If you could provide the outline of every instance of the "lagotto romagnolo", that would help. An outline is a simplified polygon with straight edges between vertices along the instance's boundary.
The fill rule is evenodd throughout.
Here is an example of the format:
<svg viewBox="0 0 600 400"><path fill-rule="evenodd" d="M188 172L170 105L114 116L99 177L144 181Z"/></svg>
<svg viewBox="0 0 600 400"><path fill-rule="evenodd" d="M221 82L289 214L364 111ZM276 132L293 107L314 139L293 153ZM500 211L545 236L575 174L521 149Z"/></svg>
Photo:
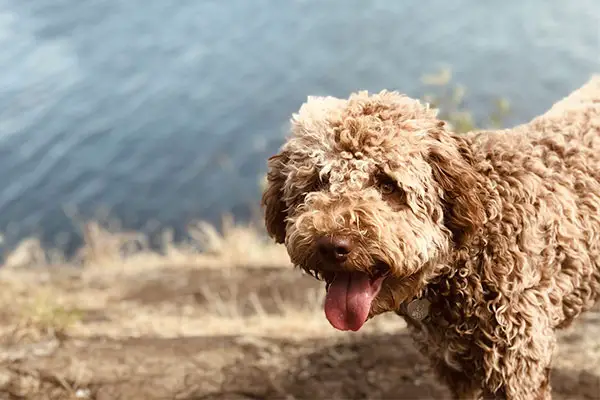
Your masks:
<svg viewBox="0 0 600 400"><path fill-rule="evenodd" d="M268 160L268 184L262 197L268 234L286 246L293 264L322 280L327 291L324 314L334 328L357 332L369 319L387 311L405 316L416 345L429 358L439 377L447 383L456 399L469 399L493 396L509 399L551 399L549 373L556 340L554 331L571 323L581 313L591 308L600 295L600 77L594 77L543 115L513 129L455 134L427 105L396 92L356 93L349 98L311 97L292 118L292 132L278 153Z"/></svg>

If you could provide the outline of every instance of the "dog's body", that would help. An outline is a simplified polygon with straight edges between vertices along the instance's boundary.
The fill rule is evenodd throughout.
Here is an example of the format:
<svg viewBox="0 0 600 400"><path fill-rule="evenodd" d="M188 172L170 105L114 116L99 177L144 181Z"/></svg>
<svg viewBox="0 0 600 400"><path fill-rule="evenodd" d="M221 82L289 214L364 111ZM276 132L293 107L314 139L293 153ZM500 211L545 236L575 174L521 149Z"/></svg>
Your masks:
<svg viewBox="0 0 600 400"><path fill-rule="evenodd" d="M600 76L529 123L509 130L455 135L426 106L395 93L357 94L348 99L310 98L293 120L293 135L269 164L268 186L263 198L268 231L278 242L285 243L293 263L327 282L326 315L334 327L345 330L358 330L368 318L390 310L406 316L416 342L458 399L493 395L510 399L550 398L549 371L556 339L553 330L566 326L600 297ZM416 299L431 305L424 320L413 319L405 306Z"/></svg>

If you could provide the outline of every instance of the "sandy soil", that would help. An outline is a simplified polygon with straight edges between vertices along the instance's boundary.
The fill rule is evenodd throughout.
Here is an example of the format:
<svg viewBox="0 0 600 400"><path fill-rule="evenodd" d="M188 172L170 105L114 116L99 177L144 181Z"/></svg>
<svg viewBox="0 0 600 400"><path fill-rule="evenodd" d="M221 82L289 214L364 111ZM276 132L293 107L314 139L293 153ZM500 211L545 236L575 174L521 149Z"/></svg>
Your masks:
<svg viewBox="0 0 600 400"><path fill-rule="evenodd" d="M334 331L327 323L320 308L322 293L318 283L289 268L200 268L166 267L111 269L89 269L57 268L51 273L46 269L0 270L0 327L0 399L357 399L448 399L448 392L433 379L426 363L415 350L400 318L390 315L369 322L364 332L347 334ZM561 333L560 351L556 356L552 379L555 399L600 399L600 312L592 312L568 330Z"/></svg>

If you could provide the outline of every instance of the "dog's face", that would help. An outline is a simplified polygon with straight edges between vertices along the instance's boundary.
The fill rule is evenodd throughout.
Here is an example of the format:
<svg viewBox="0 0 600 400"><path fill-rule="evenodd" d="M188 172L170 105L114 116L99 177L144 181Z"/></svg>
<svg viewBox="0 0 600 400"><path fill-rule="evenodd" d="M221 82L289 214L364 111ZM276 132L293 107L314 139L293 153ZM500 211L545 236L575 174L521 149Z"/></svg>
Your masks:
<svg viewBox="0 0 600 400"><path fill-rule="evenodd" d="M343 330L358 330L368 318L386 311L396 310L402 302L416 295L424 286L436 267L454 246L458 246L483 223L483 206L475 192L477 179L469 160L464 142L448 133L433 111L416 101L395 93L384 92L372 96L362 93L351 96L349 100L329 98L311 98L292 119L292 134L279 153L269 159L268 185L263 196L266 225L269 233L280 243L285 243L292 262L313 275L326 281L325 313L333 326Z"/></svg>

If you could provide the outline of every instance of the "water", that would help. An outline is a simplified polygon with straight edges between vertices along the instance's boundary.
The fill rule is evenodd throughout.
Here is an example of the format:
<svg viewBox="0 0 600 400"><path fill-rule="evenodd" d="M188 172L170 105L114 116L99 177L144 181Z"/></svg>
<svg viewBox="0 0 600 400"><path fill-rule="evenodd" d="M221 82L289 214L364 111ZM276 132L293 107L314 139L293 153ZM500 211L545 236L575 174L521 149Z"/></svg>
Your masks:
<svg viewBox="0 0 600 400"><path fill-rule="evenodd" d="M396 89L418 98L425 91L419 77L444 65L451 65L456 80L469 88L468 104L480 118L497 95L509 98L514 109L508 123L526 122L585 81L591 73L600 72L600 3L594 0L572 2L540 0L525 2L422 1L418 2L343 0L318 1L218 0L0 0L0 231L5 232L6 246L35 233L50 241L71 239L58 233L77 231L68 215L75 208L82 219L92 217L100 209L106 209L127 228L152 230L162 226L182 227L192 219L217 220L224 211L246 219L259 196L259 178L265 171L265 159L281 145L289 117L310 94L345 96L357 89Z"/></svg>

